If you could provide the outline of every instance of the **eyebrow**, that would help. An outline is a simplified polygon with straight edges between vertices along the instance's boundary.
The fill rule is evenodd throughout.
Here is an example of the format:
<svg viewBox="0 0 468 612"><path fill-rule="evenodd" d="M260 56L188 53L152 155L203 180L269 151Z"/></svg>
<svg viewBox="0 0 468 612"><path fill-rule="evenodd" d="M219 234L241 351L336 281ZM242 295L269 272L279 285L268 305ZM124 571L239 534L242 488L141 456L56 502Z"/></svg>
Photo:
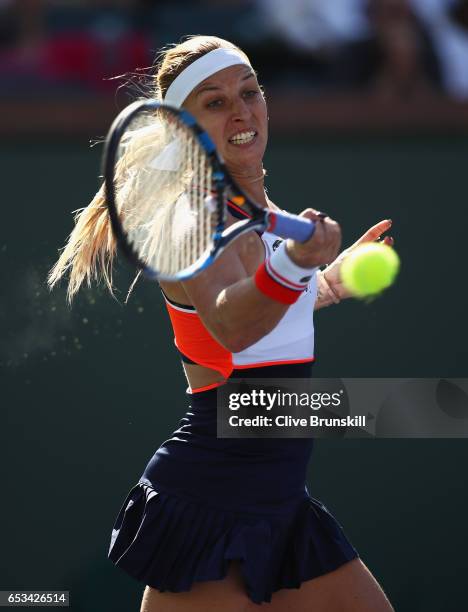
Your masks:
<svg viewBox="0 0 468 612"><path fill-rule="evenodd" d="M197 96L201 93L208 91L210 91L219 90L220 88L214 85L213 85L208 84L203 87L197 91L195 95ZM249 68L249 72L240 80L244 81L248 80L250 78L255 77L255 73L251 70Z"/></svg>

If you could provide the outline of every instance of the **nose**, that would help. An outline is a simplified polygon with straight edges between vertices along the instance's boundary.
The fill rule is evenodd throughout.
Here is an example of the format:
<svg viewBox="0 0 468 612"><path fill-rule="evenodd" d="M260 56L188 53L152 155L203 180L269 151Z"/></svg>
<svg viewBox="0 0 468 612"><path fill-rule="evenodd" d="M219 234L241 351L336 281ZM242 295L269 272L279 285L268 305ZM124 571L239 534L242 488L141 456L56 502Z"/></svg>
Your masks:
<svg viewBox="0 0 468 612"><path fill-rule="evenodd" d="M246 102L243 98L239 98L233 102L232 107L232 119L235 121L245 121L251 117L251 110Z"/></svg>

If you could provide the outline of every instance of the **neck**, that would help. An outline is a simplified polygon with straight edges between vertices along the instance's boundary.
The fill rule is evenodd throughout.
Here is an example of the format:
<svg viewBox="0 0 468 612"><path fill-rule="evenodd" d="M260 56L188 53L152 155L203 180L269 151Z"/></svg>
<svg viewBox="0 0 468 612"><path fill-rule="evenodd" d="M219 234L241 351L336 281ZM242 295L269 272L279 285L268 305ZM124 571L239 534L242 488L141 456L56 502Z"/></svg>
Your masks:
<svg viewBox="0 0 468 612"><path fill-rule="evenodd" d="M266 175L266 171L262 168L252 172L244 172L246 173L231 172L232 176L241 189L257 204L264 207L267 207L267 200L264 185L264 179Z"/></svg>

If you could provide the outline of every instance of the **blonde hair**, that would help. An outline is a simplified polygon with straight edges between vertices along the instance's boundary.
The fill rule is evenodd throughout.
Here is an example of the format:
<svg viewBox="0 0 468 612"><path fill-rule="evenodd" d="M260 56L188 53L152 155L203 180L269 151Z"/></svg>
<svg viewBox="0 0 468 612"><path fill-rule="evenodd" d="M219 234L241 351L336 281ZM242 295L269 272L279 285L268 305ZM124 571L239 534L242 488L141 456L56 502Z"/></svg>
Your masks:
<svg viewBox="0 0 468 612"><path fill-rule="evenodd" d="M97 282L102 280L113 295L113 262L116 250L116 243L111 230L105 199L104 186L101 187L92 200L85 208L77 210L74 219L75 225L58 260L50 271L48 277L48 284L51 289L69 271L69 278L67 296L70 303L84 281L89 287L93 280ZM207 53L218 48L235 49L245 55L237 46L226 40L217 37L195 35L187 38L182 42L163 50L157 57L155 83L152 92L153 97L162 99L173 80L190 64Z"/></svg>

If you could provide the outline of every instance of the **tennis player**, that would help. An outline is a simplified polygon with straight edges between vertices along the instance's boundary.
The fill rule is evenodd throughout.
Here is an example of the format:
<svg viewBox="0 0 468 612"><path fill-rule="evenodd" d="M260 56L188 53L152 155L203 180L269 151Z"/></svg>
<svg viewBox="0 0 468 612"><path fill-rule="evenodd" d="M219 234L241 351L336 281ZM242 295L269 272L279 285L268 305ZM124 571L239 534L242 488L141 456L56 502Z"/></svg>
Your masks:
<svg viewBox="0 0 468 612"><path fill-rule="evenodd" d="M108 558L145 586L140 612L240 612L257 609L279 612L389 612L392 606L333 516L322 503L310 496L305 483L307 466L313 446L313 439L221 439L216 437L216 389L235 373L257 378L310 377L314 360L313 311L348 297L339 280L339 268L350 249L337 256L342 238L337 222L308 207L301 215L318 222L314 236L304 244L279 239L273 234L250 232L233 243L210 268L189 281L177 283L160 282L188 383L189 409L175 433L158 448L121 506L112 533ZM209 133L233 177L252 200L265 207L277 208L265 191L262 161L267 143L268 122L266 102L248 57L234 45L217 37L194 36L162 53L157 72L157 90L153 95L176 107L184 106ZM83 281L102 276L112 289L112 262L115 246L101 189L89 206L82 210L67 244L49 278L51 286L70 268L69 297L74 295ZM382 221L366 232L357 243L379 239L392 222ZM228 205L231 223L246 214L232 202ZM318 268L329 263L324 273Z"/></svg>

